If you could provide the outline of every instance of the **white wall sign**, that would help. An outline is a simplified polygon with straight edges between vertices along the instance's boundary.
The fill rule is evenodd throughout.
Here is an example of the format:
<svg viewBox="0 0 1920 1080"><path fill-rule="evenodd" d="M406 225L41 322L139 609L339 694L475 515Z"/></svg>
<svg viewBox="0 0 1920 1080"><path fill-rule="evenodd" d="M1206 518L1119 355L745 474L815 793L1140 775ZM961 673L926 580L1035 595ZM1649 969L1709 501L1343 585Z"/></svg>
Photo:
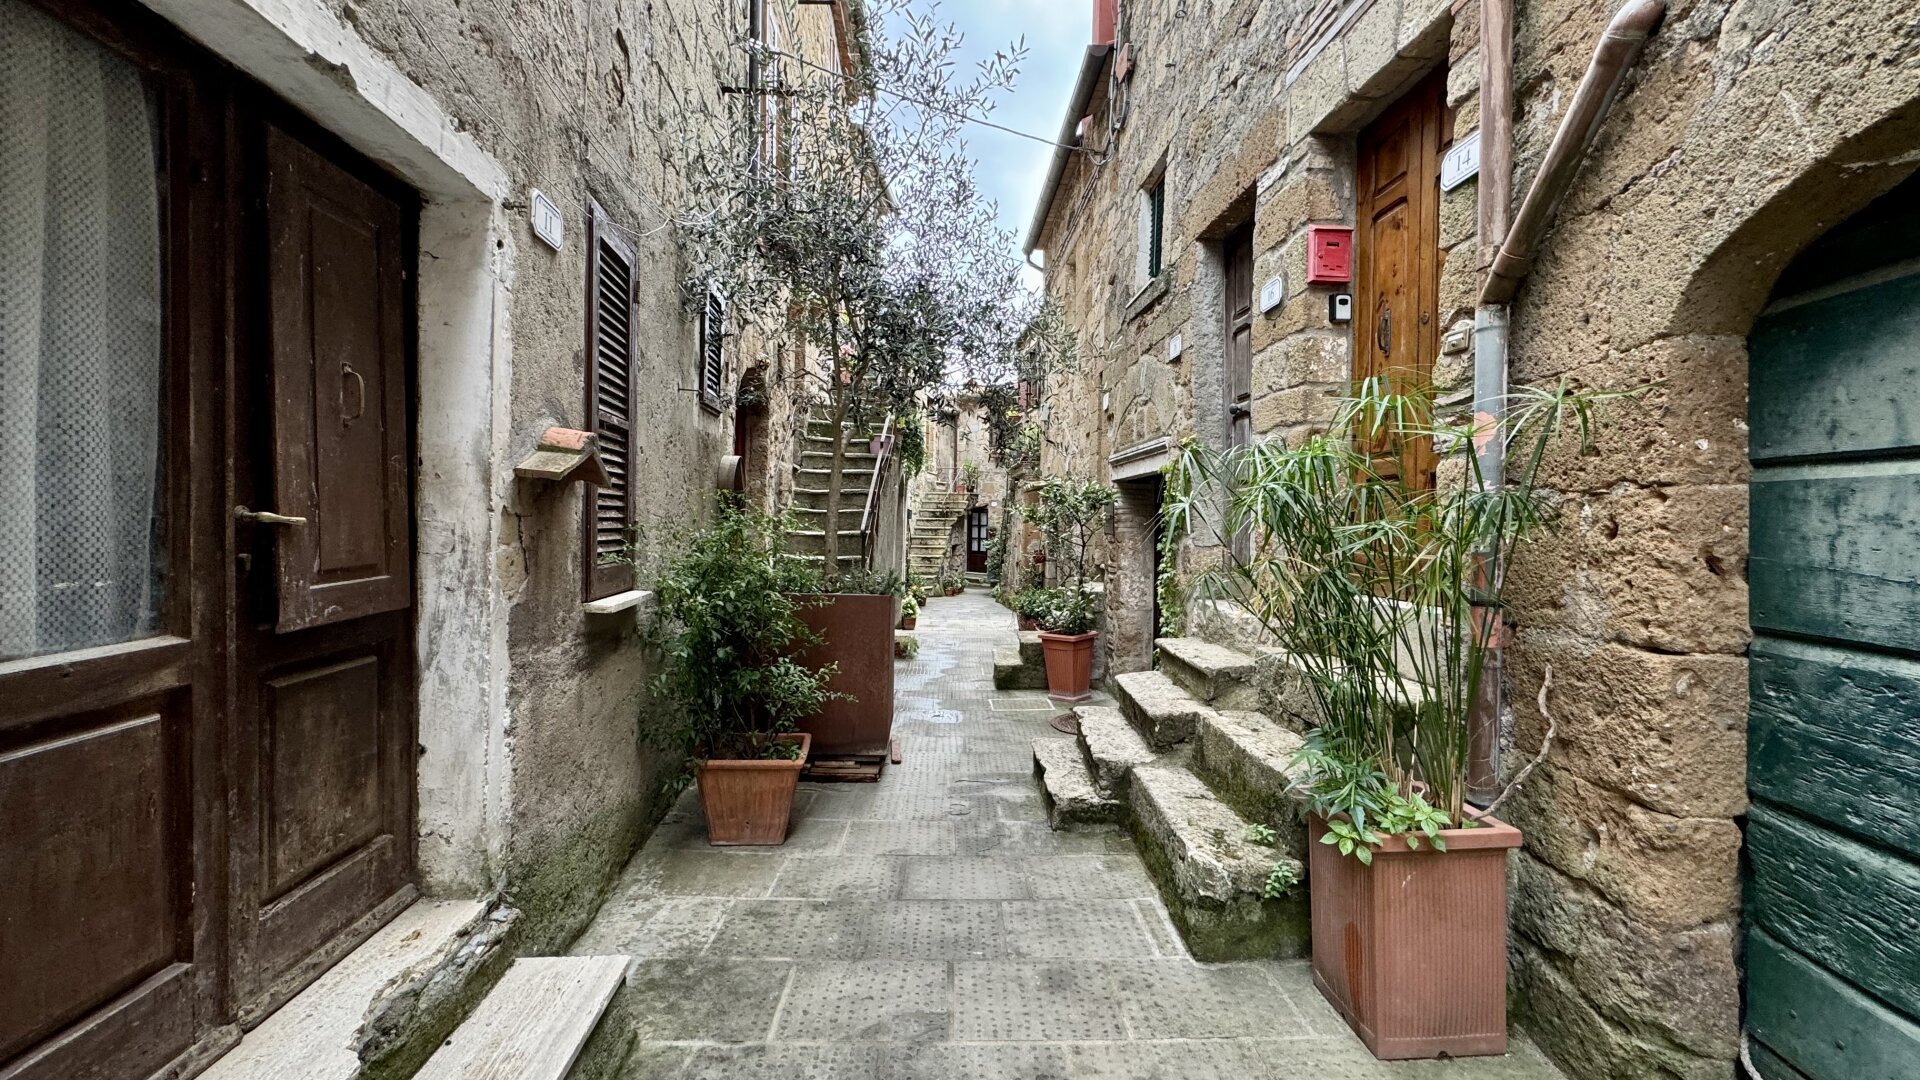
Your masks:
<svg viewBox="0 0 1920 1080"><path fill-rule="evenodd" d="M1173 334L1169 340L1167 348L1169 361L1179 360L1183 353L1183 342L1180 334Z"/></svg>
<svg viewBox="0 0 1920 1080"><path fill-rule="evenodd" d="M538 190L532 190L530 214L533 229L537 237L556 251L562 250L564 239L564 223L560 210L554 203Z"/></svg>
<svg viewBox="0 0 1920 1080"><path fill-rule="evenodd" d="M1440 171L1440 184L1443 191L1451 191L1478 174L1480 163L1480 133L1477 131L1458 141L1443 155Z"/></svg>
<svg viewBox="0 0 1920 1080"><path fill-rule="evenodd" d="M1261 290L1259 300L1262 314L1272 311L1282 303L1285 291L1285 281L1283 276L1277 275L1265 282Z"/></svg>

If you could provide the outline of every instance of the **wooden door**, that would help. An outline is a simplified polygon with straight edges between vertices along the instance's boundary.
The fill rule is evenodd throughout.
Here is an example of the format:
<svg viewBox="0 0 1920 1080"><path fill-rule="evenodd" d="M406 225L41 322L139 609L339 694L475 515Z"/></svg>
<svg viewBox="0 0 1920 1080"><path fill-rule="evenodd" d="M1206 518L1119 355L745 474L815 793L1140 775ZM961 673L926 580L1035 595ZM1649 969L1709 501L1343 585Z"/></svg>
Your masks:
<svg viewBox="0 0 1920 1080"><path fill-rule="evenodd" d="M985 507L974 507L968 511L966 528L967 532L966 565L968 573L985 573L987 568L987 557L990 544L989 525L989 510Z"/></svg>
<svg viewBox="0 0 1920 1080"><path fill-rule="evenodd" d="M1920 429L1912 425L1912 398L1920 370L1920 180L1904 185L1795 261L1750 337L1751 461L1749 811L1747 822L1746 999L1755 1059L1767 1080L1856 1080L1915 1076L1920 1061L1920 819L1912 810L1920 801Z"/></svg>
<svg viewBox="0 0 1920 1080"><path fill-rule="evenodd" d="M1352 329L1355 383L1378 378L1394 394L1429 393L1440 336L1437 311L1440 258L1438 246L1439 162L1444 146L1445 71L1427 78L1360 134L1358 142L1355 313ZM1430 438L1415 438L1402 447L1385 437L1369 447L1381 475L1398 475L1402 469L1421 486L1432 486L1435 460Z"/></svg>
<svg viewBox="0 0 1920 1080"><path fill-rule="evenodd" d="M250 558L239 570L246 609L237 652L233 864L235 999L242 1023L255 1022L351 948L412 897L413 715L407 339L410 209L393 193L281 127L264 121L257 126L265 212L251 225L262 264L262 323L252 328L263 363L237 372L244 394L258 396L236 416L236 442L266 469L238 468L236 526Z"/></svg>
<svg viewBox="0 0 1920 1080"><path fill-rule="evenodd" d="M226 534L219 483L218 393L217 190L193 181L196 163L219 171L222 133L195 88L200 73L154 18L110 23L77 3L46 8L0 0L0 291L0 695L0 1076L10 1080L135 1077L209 1053L234 1034L221 1028L220 974L224 836L221 770Z"/></svg>
<svg viewBox="0 0 1920 1080"><path fill-rule="evenodd" d="M1252 327L1255 304L1253 290L1253 226L1249 223L1230 234L1223 246L1225 261L1225 283L1224 310L1226 350L1225 385L1230 423L1230 444L1237 447L1249 446L1252 436Z"/></svg>

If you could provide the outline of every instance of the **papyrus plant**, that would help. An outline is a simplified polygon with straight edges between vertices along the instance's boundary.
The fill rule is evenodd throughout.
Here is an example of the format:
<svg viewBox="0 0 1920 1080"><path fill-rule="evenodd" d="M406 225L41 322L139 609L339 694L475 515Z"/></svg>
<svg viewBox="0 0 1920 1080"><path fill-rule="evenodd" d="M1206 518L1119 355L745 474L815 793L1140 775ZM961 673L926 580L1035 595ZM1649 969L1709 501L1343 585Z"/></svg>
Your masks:
<svg viewBox="0 0 1920 1080"><path fill-rule="evenodd" d="M1292 658L1319 713L1304 752L1302 792L1312 810L1332 823L1332 842L1366 860L1382 834L1406 833L1414 845L1466 820L1469 712L1478 693L1485 657L1502 622L1505 570L1517 546L1553 525L1550 502L1535 485L1549 446L1564 436L1587 448L1595 405L1619 394L1576 391L1565 385L1515 392L1503 420L1484 415L1452 424L1435 416L1430 393L1396 393L1374 378L1343 402L1329 430L1289 442L1277 438L1222 452L1190 443L1170 471L1164 523L1169 532L1213 547L1216 558L1193 576L1190 592L1197 599L1233 602L1251 613ZM1504 441L1510 469L1503 484L1489 483L1479 455L1495 439ZM1433 440L1439 481L1409 474L1414 440Z"/></svg>

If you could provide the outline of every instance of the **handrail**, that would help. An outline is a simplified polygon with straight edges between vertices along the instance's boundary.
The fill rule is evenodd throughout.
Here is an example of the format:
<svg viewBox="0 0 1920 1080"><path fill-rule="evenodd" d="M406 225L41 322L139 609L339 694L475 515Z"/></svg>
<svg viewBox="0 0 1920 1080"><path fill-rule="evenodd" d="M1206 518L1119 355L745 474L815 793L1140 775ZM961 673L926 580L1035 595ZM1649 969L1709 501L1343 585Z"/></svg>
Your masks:
<svg viewBox="0 0 1920 1080"><path fill-rule="evenodd" d="M859 527L862 561L869 569L872 565L871 536L879 498L888 468L892 463L893 455L895 416L890 412L885 419L880 436L873 441L878 443L877 456Z"/></svg>

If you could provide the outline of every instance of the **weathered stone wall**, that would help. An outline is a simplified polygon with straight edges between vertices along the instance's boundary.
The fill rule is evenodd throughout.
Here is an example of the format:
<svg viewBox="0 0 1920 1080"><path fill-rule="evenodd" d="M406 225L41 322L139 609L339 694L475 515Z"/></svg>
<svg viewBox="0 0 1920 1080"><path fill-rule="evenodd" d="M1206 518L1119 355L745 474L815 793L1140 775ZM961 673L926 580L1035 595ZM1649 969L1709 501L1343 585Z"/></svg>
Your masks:
<svg viewBox="0 0 1920 1080"><path fill-rule="evenodd" d="M514 243L508 248L512 358L507 397L510 468L548 425L585 426L585 318L588 199L600 205L638 253L635 507L643 563L672 549L672 536L708 515L720 457L732 451L732 414L704 409L697 394L698 310L682 288L686 269L671 222L688 209L684 166L691 144L725 125L722 86L745 84L746 3L620 0L583 7L482 0L458 5L342 0L332 6L342 22L433 96L510 175ZM505 708L504 840L495 871L528 920L530 949L561 945L591 913L607 880L653 820L666 770L678 768L644 743L649 719L644 687L652 669L639 635L645 611L600 617L582 612L582 489L515 482L501 506L497 565L504 591L510 671ZM756 488L772 502L791 448L792 379L768 378L766 455L757 463ZM778 375L783 343L763 335L733 336L728 342L729 388L748 365ZM556 253L532 236L524 202L535 187L557 203L566 220L566 245ZM830 18L823 10L770 2L790 41L817 45L819 32L798 20ZM448 641L443 648L484 648L485 642Z"/></svg>
<svg viewBox="0 0 1920 1080"><path fill-rule="evenodd" d="M1511 873L1515 1013L1562 1067L1578 1078L1730 1077L1738 1047L1739 816L1745 811L1746 645L1746 334L1781 268L1808 243L1920 164L1920 8L1909 0L1675 0L1588 156L1513 310L1513 382L1657 387L1609 411L1588 454L1563 446L1545 463L1545 483L1562 493L1563 532L1527 551L1512 570L1516 638L1509 664L1509 775L1545 733L1534 698L1550 663L1559 736L1544 766L1504 810L1528 835ZM1335 35L1293 36L1310 4L1220 3L1124 4L1134 66L1117 135L1109 92L1096 93L1084 144L1100 156L1074 154L1041 234L1052 294L1080 326L1088 365L1051 381L1045 471L1083 470L1154 434L1223 441L1220 233L1251 218L1256 228L1255 287L1284 272L1287 301L1255 322L1254 429L1284 436L1321 421L1350 379L1347 329L1327 323L1324 290L1304 288L1303 225L1353 222L1353 135L1421 75L1445 64L1450 133L1461 137L1478 127L1478 2L1387 0L1335 5L1354 16ZM1525 192L1615 6L1610 0L1545 0L1519 4L1514 50L1516 193ZM1476 182L1442 197L1439 313L1446 339L1434 373L1444 402L1464 401L1472 378L1462 327L1476 294ZM1167 181L1167 285L1137 291L1137 192L1163 166ZM1185 355L1170 362L1165 342L1177 332Z"/></svg>

